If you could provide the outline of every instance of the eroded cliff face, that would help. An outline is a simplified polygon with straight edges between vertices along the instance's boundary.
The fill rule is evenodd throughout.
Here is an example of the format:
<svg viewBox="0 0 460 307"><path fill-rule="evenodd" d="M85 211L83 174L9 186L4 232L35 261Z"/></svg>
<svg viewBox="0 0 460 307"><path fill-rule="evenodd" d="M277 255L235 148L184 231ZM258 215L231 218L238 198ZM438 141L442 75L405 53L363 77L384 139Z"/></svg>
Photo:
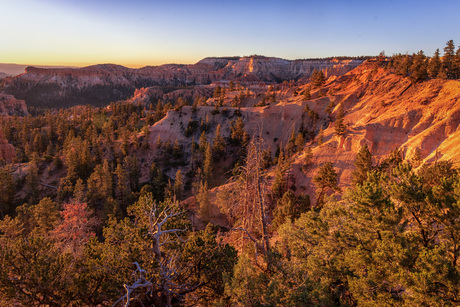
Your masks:
<svg viewBox="0 0 460 307"><path fill-rule="evenodd" d="M4 137L2 132L0 129L0 162L3 160L9 163L14 162L16 156L14 146L8 143L8 142Z"/></svg>
<svg viewBox="0 0 460 307"><path fill-rule="evenodd" d="M144 87L159 86L185 86L204 85L219 81L264 82L272 83L309 77L315 69L322 69L327 76L343 74L358 66L361 62L357 60L299 60L291 61L275 58L254 56L239 58L206 58L193 65L182 65L172 64L153 67L149 66L137 69L132 69L118 65L108 64L98 65L75 69L70 68L50 69L28 67L24 74L3 80L1 86L4 92L24 100L29 104L50 107L56 107L80 104L87 104L102 105L110 102L128 98L133 95L136 89Z"/></svg>
<svg viewBox="0 0 460 307"><path fill-rule="evenodd" d="M3 115L15 115L24 116L28 114L27 108L24 100L19 100L14 97L15 96L0 93L0 116Z"/></svg>
<svg viewBox="0 0 460 307"><path fill-rule="evenodd" d="M292 96L293 89L286 91L281 90L276 93L277 103L263 107L253 107L241 108L239 112L245 123L245 130L251 135L261 136L273 154L278 145L285 146L292 131L298 132L301 126L316 135L322 125L324 129L324 143L318 147L316 138L305 145L312 149L313 159L309 168L304 168L305 153L296 154L291 170L295 178L297 193L307 193L314 197L314 187L312 179L320 165L328 161L332 162L339 172L340 178L340 186L344 188L350 184L356 154L363 145L367 144L373 156L374 163L381 161L394 149L399 148L406 159L414 158L416 150L420 152L423 162L451 160L457 168L460 164L460 82L451 80L433 80L412 84L409 79L398 76L382 68L375 69L374 63L366 63L339 78L330 78L321 91L326 95L318 95L319 89L311 91L312 100L307 101L300 95ZM189 121L208 117L213 127L222 125L222 136L227 137L230 132L230 121L236 120L235 108L226 107L227 113L212 114L213 107L200 107L193 115L190 107L185 107L180 111L170 111L166 118L151 127L150 140L153 149L159 136L164 140L190 142L184 135L182 127L186 127ZM340 138L335 135L334 122L341 104L345 112L344 122L347 126L347 134ZM318 118L314 121L305 110L307 106L318 114ZM208 133L208 141L212 140L214 129ZM296 90L300 92L307 88L307 83ZM333 105L330 115L326 111L329 105Z"/></svg>

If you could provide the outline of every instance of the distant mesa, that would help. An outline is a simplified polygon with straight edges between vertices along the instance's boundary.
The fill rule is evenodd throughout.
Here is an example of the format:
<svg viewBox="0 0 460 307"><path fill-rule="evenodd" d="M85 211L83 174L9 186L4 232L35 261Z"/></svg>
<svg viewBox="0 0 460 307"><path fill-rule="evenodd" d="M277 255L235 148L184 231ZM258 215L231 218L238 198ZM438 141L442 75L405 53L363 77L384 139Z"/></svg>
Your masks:
<svg viewBox="0 0 460 307"><path fill-rule="evenodd" d="M53 68L25 67L25 73L15 77L4 79L0 86L4 93L11 94L20 99L26 100L27 105L47 107L62 107L80 104L105 105L111 102L126 99L134 95L135 90L143 87L160 86L172 86L176 87L187 86L206 85L219 81L228 81L278 83L288 80L297 80L309 77L315 69L323 71L326 77L342 75L362 64L362 60L348 59L341 60L331 59L287 60L278 58L258 56L248 57L209 57L191 65L170 64L158 66L151 66L135 69L113 64L103 64L80 68Z"/></svg>

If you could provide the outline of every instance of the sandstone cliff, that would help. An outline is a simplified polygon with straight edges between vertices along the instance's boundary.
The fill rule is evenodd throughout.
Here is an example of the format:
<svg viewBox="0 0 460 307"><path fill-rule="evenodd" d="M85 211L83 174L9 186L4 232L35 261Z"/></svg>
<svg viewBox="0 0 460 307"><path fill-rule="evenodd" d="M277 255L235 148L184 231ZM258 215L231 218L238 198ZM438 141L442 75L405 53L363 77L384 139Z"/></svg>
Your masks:
<svg viewBox="0 0 460 307"><path fill-rule="evenodd" d="M132 69L117 65L111 64L96 65L77 69L68 68L50 69L27 67L25 73L15 77L3 80L0 87L4 92L25 100L28 104L52 107L80 104L89 104L101 105L130 97L137 88L153 86L183 86L204 85L223 80L236 80L246 82L280 82L286 80L295 80L310 76L314 69L322 69L327 76L343 74L358 66L362 61L356 60L299 60L291 61L275 58L253 56L240 58L206 58L193 65L182 65L172 64L153 67L145 67L137 69Z"/></svg>
<svg viewBox="0 0 460 307"><path fill-rule="evenodd" d="M0 131L0 161L3 160L9 163L14 162L16 155L13 145L9 144L7 140L4 137L1 130Z"/></svg>
<svg viewBox="0 0 460 307"><path fill-rule="evenodd" d="M24 100L19 100L17 99L13 96L0 93L0 115L16 115L23 116L28 114L27 108Z"/></svg>
<svg viewBox="0 0 460 307"><path fill-rule="evenodd" d="M311 165L305 169L305 153L297 154L291 167L298 193L307 193L314 198L314 187L312 179L315 175L318 167L326 161L331 161L340 173L340 186L345 189L350 183L356 154L363 145L368 144L376 164L396 148L400 148L405 158L411 159L418 150L424 163L450 159L458 168L460 160L460 82L449 80L430 80L420 83L412 84L409 79L398 76L383 68L376 69L373 63L366 63L339 78L331 78L321 90L326 95L319 95L319 89L311 91L312 100L304 101L302 95L293 96L289 91L279 90L276 96L279 100L274 104L263 107L240 108L241 115L236 115L235 108L227 107L224 113L220 107L220 113L212 112L213 107L200 107L196 113L192 113L190 107L185 107L180 111L170 111L166 118L151 127L150 140L153 149L159 135L164 140L178 140L185 144L192 141L185 137L183 131L189 121L209 117L212 128L220 124L222 128L224 138L230 134L229 122L239 116L244 119L246 131L250 134L262 137L273 153L278 145L285 146L292 131L298 132L301 125L310 132L317 134L322 125L324 129L324 143L318 147L316 139L305 144L313 150L313 160ZM348 127L345 137L335 137L334 123L340 104L345 112L345 122ZM312 120L304 110L306 105L318 114L318 120ZM212 139L215 130L211 130L208 135L208 142ZM299 92L307 88L308 83L297 88ZM333 105L330 115L325 111L329 105Z"/></svg>

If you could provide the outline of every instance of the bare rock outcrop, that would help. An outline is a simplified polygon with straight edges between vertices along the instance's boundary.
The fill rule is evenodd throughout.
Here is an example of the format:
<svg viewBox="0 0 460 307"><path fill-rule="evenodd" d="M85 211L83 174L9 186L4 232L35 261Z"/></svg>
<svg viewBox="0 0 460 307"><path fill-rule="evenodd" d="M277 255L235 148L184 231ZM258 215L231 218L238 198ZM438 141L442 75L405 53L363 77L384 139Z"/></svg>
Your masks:
<svg viewBox="0 0 460 307"><path fill-rule="evenodd" d="M3 160L9 163L14 162L16 155L15 150L13 145L9 144L7 140L5 139L1 130L0 131L0 161Z"/></svg>
<svg viewBox="0 0 460 307"><path fill-rule="evenodd" d="M15 96L0 93L0 115L16 115L23 116L28 114L27 108L24 100L19 100L14 97Z"/></svg>

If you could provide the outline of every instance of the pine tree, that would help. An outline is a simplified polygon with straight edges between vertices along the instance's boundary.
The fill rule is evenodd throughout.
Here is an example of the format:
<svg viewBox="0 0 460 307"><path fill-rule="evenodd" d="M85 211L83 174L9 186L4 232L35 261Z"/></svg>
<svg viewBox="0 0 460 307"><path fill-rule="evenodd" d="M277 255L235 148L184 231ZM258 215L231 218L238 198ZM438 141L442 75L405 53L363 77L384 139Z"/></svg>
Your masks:
<svg viewBox="0 0 460 307"><path fill-rule="evenodd" d="M324 131L322 126L321 125L319 132L318 131L317 141L317 145L319 146L323 144L324 140Z"/></svg>
<svg viewBox="0 0 460 307"><path fill-rule="evenodd" d="M345 113L341 104L338 109L337 113L338 113L334 124L336 136L344 136L346 133L347 129L347 125L345 124L344 123L344 119Z"/></svg>
<svg viewBox="0 0 460 307"><path fill-rule="evenodd" d="M372 170L372 157L367 145L366 143L360 150L356 156L354 163L355 167L355 168L352 173L352 181L353 185L363 184L364 181L367 180L367 173Z"/></svg>
<svg viewBox="0 0 460 307"><path fill-rule="evenodd" d="M109 165L108 161L104 159L102 166L101 181L100 193L104 199L108 199L113 197L113 175Z"/></svg>
<svg viewBox="0 0 460 307"><path fill-rule="evenodd" d="M326 162L320 166L317 173L313 179L316 187L316 194L317 196L315 206L319 208L323 205L324 201L324 197L328 190L340 191L340 188L338 186L338 173L334 170L332 162Z"/></svg>
<svg viewBox="0 0 460 307"><path fill-rule="evenodd" d="M304 100L309 100L311 99L311 95L310 90L311 92L311 87L309 86L305 89L304 94Z"/></svg>
<svg viewBox="0 0 460 307"><path fill-rule="evenodd" d="M441 64L440 54L439 49L436 49L436 50L432 58L430 58L427 69L428 71L428 76L431 78L437 78L440 72Z"/></svg>
<svg viewBox="0 0 460 307"><path fill-rule="evenodd" d="M176 198L178 201L182 200L184 187L183 188L184 181L183 183L183 178L181 170L178 170L175 175L175 179L173 188L174 194Z"/></svg>
<svg viewBox="0 0 460 307"><path fill-rule="evenodd" d="M3 219L5 214L10 214L13 207L14 196L15 194L13 172L10 166L6 165L8 166L0 167L0 210L1 218Z"/></svg>
<svg viewBox="0 0 460 307"><path fill-rule="evenodd" d="M455 79L459 79L460 77L460 45L456 52L455 56L453 60L453 78Z"/></svg>
<svg viewBox="0 0 460 307"><path fill-rule="evenodd" d="M296 153L297 152L302 151L304 147L305 143L305 139L302 132L299 132L296 137L295 142Z"/></svg>
<svg viewBox="0 0 460 307"><path fill-rule="evenodd" d="M244 122L242 118L238 117L236 121L232 121L230 127L231 132L230 139L230 140L236 144L243 144L244 135L245 133L244 126Z"/></svg>
<svg viewBox="0 0 460 307"><path fill-rule="evenodd" d="M203 131L200 136L199 143L199 149L203 154L208 146L207 137L206 138L206 133Z"/></svg>
<svg viewBox="0 0 460 307"><path fill-rule="evenodd" d="M219 124L218 123L213 141L212 150L213 154L217 157L223 155L225 152L226 143L221 135L221 125Z"/></svg>
<svg viewBox="0 0 460 307"><path fill-rule="evenodd" d="M196 201L198 202L198 212L201 219L205 221L209 221L211 217L211 205L208 194L208 183L205 181L200 181L199 185L199 189L198 193L196 197Z"/></svg>
<svg viewBox="0 0 460 307"><path fill-rule="evenodd" d="M116 197L118 201L122 208L126 208L128 204L129 197L130 191L131 193L129 182L129 177L126 171L119 162L115 170L115 174L117 179L117 182L115 192Z"/></svg>
<svg viewBox="0 0 460 307"><path fill-rule="evenodd" d="M426 57L423 52L424 51L419 51L418 53L413 55L413 60L412 65L410 69L411 75L410 73L409 79L414 83L425 80L427 78L428 74L427 70Z"/></svg>
<svg viewBox="0 0 460 307"><path fill-rule="evenodd" d="M213 96L213 98L218 98L220 97L222 92L222 88L219 86L217 86L214 91Z"/></svg>
<svg viewBox="0 0 460 307"><path fill-rule="evenodd" d="M294 129L293 131L292 129L291 134L285 147L285 152L288 157L291 157L295 151L295 141L296 137Z"/></svg>
<svg viewBox="0 0 460 307"><path fill-rule="evenodd" d="M133 191L138 191L140 183L139 184L140 172L137 162L137 156L135 153L134 155L125 157L123 163L123 167L126 171L128 174L130 189Z"/></svg>
<svg viewBox="0 0 460 307"><path fill-rule="evenodd" d="M395 74L405 77L409 74L410 68L412 65L412 58L407 54L405 55L400 55L396 57L395 66Z"/></svg>
<svg viewBox="0 0 460 307"><path fill-rule="evenodd" d="M29 204L29 205L38 203L39 197L39 185L38 170L38 166L36 162L35 161L31 161L30 163L29 161L29 168L28 173L26 177L26 188Z"/></svg>
<svg viewBox="0 0 460 307"><path fill-rule="evenodd" d="M74 193L74 199L78 202L86 202L86 197L85 186L82 179L80 177L75 184Z"/></svg>
<svg viewBox="0 0 460 307"><path fill-rule="evenodd" d="M442 63L441 68L440 77L444 79L452 79L454 76L454 70L453 65L455 54L455 46L453 40L449 40L446 44L446 46L444 49L444 54L442 58Z"/></svg>
<svg viewBox="0 0 460 307"><path fill-rule="evenodd" d="M315 88L321 87L325 82L325 77L322 71L323 70L319 70L315 69L312 74L310 80L311 85Z"/></svg>
<svg viewBox="0 0 460 307"><path fill-rule="evenodd" d="M204 156L203 165L203 180L209 183L211 183L210 182L212 175L213 163L212 150L210 145L208 144L206 147Z"/></svg>
<svg viewBox="0 0 460 307"><path fill-rule="evenodd" d="M274 181L272 185L272 193L275 198L280 198L287 190L287 172L290 166L290 164L289 160L284 157L283 151L281 151L277 161L277 165L275 173L275 177Z"/></svg>

